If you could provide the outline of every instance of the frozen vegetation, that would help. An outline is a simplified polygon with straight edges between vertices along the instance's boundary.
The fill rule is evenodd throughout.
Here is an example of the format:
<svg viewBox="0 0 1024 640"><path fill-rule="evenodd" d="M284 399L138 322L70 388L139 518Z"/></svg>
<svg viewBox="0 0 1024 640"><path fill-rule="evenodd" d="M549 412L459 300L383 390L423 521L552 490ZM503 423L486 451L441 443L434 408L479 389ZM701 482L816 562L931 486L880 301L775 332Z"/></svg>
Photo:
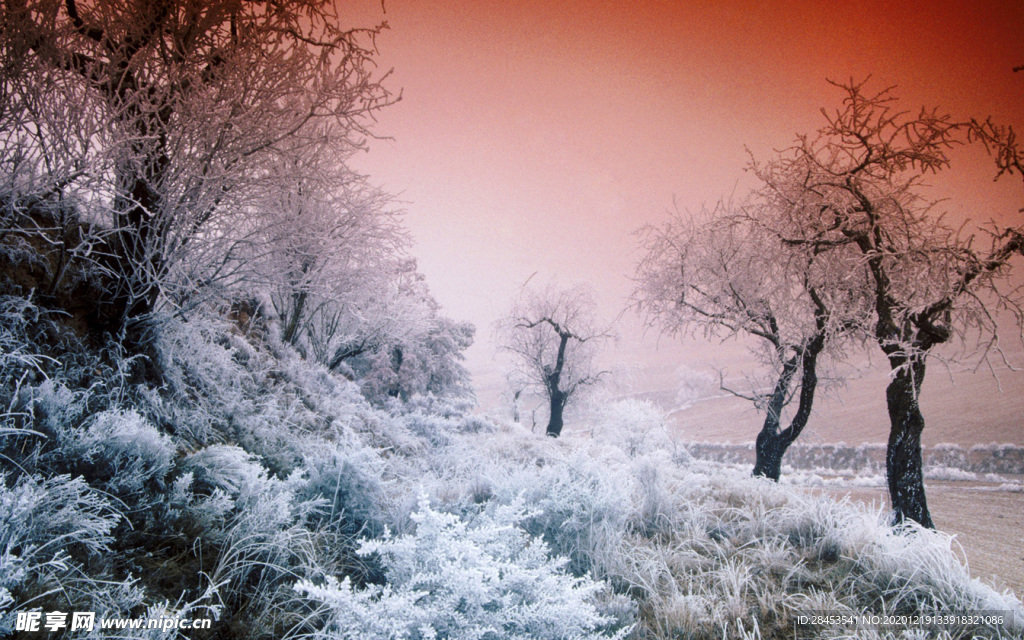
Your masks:
<svg viewBox="0 0 1024 640"><path fill-rule="evenodd" d="M786 473L780 481L801 484L812 481L811 476L824 476L832 479L831 484L861 486L885 486L885 444L867 443L856 445L822 443L813 445L794 445L788 452L783 468ZM1000 444L976 445L966 449L956 444L941 444L924 449L925 477L932 480L969 481L1000 484L999 490L1022 491L1024 486L1015 476L1024 475L1024 447L1005 443ZM684 447L695 457L740 468L748 467L754 463L754 445L698 442L687 442Z"/></svg>
<svg viewBox="0 0 1024 640"><path fill-rule="evenodd" d="M604 402L553 440L502 418L474 413L474 392L462 359L476 328L444 316L408 252L410 242L393 199L348 164L372 136L377 113L398 100L376 58L379 27L346 27L341 5L324 0L163 2L5 2L0 48L0 637L102 637L447 639L792 638L800 615L999 612L1008 623L944 627L937 638L1024 636L1021 602L972 578L951 536L928 529L916 432L901 440L897 517L750 475L749 466L704 460L666 435L665 417L640 401ZM1024 228L993 235L991 253L977 253L924 213L912 191L922 173L943 168L955 134L981 140L996 156L1001 173L1022 172L1014 132L989 122L911 121L890 114L891 92L870 95L850 84L843 111L855 125L851 139L841 118L828 121L840 139L803 140L799 153L752 167L778 217L744 221L731 237L740 246L771 233L813 250L794 261L691 254L678 272L671 252L655 252L651 276L696 273L734 288L743 326L722 325L766 338L776 411L800 388L800 407L808 411L817 382L816 357L839 355L850 331L887 351L904 426L923 422L915 395L931 348L969 330L989 336L992 318L981 299L1024 250ZM589 293L550 290L512 311L506 350L522 358L513 384L547 393L550 434L562 433L562 410L577 391L607 377L592 362L592 346L615 332L589 321ZM96 619L215 620L209 629L60 628L60 612L94 612ZM803 630L811 636L924 638L927 632L835 625ZM945 449L935 468L942 478L1013 471L964 467L976 453ZM677 309L680 299L668 278L653 277L650 311ZM791 424L783 443L767 434L774 475L803 424ZM803 277L758 280L809 257ZM850 260L871 262L873 276L849 282ZM825 189L809 189L804 166L825 172ZM807 471L860 464L835 454ZM693 312L719 314L706 303L686 293ZM1020 311L1019 290L994 299ZM796 211L780 205L795 188ZM815 227L827 209L838 222ZM54 627L33 631L29 618Z"/></svg>
<svg viewBox="0 0 1024 640"><path fill-rule="evenodd" d="M992 610L1024 612L1018 599L972 579L951 536L913 526L893 530L887 514L750 476L749 469L700 460L667 436L663 417L651 404L634 400L608 402L559 440L530 432L518 424L470 412L471 402L460 386L401 397L363 395L367 387L298 354L269 323L262 332L246 331L213 313L165 323L157 344L163 376L160 385L132 379L130 363L78 339L61 324L61 316L43 311L26 298L5 297L0 328L3 401L0 507L0 634L13 631L17 611L91 610L102 616L214 617L213 628L189 637L286 638L792 638L794 619L810 612L904 613ZM1023 630L980 626L964 630L965 634L1004 638ZM843 637L879 638L877 630L857 627Z"/></svg>

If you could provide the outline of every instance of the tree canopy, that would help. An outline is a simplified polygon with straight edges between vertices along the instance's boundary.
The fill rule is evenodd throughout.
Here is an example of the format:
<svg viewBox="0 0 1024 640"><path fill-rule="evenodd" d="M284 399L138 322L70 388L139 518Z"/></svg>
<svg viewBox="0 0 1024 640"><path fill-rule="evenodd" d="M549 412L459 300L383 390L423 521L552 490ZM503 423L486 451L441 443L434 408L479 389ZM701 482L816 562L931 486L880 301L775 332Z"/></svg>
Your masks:
<svg viewBox="0 0 1024 640"><path fill-rule="evenodd" d="M287 3L181 0L111 2L105 1L47 0L6 2L3 11L0 125L5 225L21 228L44 227L88 229L88 239L68 246L69 259L110 274L104 293L104 324L113 333L136 333L160 302L176 300L179 284L190 295L236 269L224 267L236 257L240 231L251 232L251 221L280 204L282 192L294 192L301 183L329 188L348 157L363 144L374 113L394 100L374 68L374 38L381 27L345 28L334 2L305 0Z"/></svg>

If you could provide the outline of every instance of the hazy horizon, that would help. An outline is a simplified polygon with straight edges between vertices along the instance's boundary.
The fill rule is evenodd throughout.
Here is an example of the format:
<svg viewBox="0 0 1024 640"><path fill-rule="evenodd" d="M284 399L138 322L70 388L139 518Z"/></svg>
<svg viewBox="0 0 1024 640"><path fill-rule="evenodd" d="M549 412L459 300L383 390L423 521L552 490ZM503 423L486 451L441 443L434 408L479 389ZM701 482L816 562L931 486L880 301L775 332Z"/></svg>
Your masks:
<svg viewBox="0 0 1024 640"><path fill-rule="evenodd" d="M446 314L476 324L476 344L467 352L467 363L484 394L501 383L490 327L529 278L592 285L606 320L619 316L627 305L637 253L636 229L659 221L675 206L686 212L741 192L751 183L744 169L751 156L762 159L821 125L820 110L836 108L841 93L827 82L870 78L871 87L895 86L906 110L934 105L958 117L987 117L1021 127L1024 75L1011 70L1024 62L1024 4L935 2L925 10L879 2L813 3L536 2L505 4L392 0L356 6L361 21L387 21L391 28L378 37L380 70L394 69L387 85L403 99L380 114L376 134L390 139L371 140L369 153L358 155L356 165L400 200L415 243L412 252ZM1006 220L1019 215L1018 185L1007 179L993 186L992 160L978 149L960 153L935 190L952 216ZM631 311L621 316L623 336L612 359L665 368L668 362L697 367L714 360L723 347L698 348L649 331L643 339L640 320Z"/></svg>

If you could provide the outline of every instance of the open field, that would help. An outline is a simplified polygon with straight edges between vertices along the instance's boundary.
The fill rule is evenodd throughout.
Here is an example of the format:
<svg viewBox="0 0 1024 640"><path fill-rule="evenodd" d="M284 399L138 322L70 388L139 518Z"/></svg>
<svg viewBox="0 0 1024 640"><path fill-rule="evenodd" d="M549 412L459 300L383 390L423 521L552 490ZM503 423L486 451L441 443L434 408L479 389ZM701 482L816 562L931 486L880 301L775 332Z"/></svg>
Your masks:
<svg viewBox="0 0 1024 640"><path fill-rule="evenodd" d="M934 367L926 378L920 400L927 424L923 437L925 446L946 443L969 446L994 442L1001 443L1024 444L1024 373L1008 371L1001 373L998 379L985 372L959 373L952 379L942 368ZM851 443L886 442L889 426L885 405L886 373L876 370L850 382L841 392L842 402L832 398L822 398L801 438L805 442ZM718 395L694 402L691 406L670 413L673 425L683 439L693 441L720 442L752 442L764 418L754 411L750 403L729 395ZM665 406L659 398L651 397L654 401Z"/></svg>

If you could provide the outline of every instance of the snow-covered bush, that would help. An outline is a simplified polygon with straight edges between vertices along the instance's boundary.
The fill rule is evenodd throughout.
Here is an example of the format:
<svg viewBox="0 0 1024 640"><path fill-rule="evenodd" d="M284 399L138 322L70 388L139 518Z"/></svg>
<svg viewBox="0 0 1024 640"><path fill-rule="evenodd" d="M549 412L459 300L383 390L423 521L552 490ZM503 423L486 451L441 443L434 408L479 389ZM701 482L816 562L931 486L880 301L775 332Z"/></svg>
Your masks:
<svg viewBox="0 0 1024 640"><path fill-rule="evenodd" d="M24 371L41 371L47 363L48 358L42 355L26 334L29 325L39 322L42 311L35 306L30 298L2 295L0 299L0 389L7 395L14 395L20 385Z"/></svg>
<svg viewBox="0 0 1024 640"><path fill-rule="evenodd" d="M134 411L106 411L96 415L89 427L66 429L63 434L65 441L61 443L61 454L69 457L66 467L72 468L109 493L138 507L138 502L146 500L145 493L162 491L165 477L170 472L175 451L172 441Z"/></svg>
<svg viewBox="0 0 1024 640"><path fill-rule="evenodd" d="M322 500L326 506L316 518L320 523L340 533L350 535L361 534L378 535L383 532L385 524L384 510L386 498L383 485L384 464L376 452L349 442L346 446L324 443L314 446L305 454L303 471L306 481L298 491L297 497L306 500Z"/></svg>
<svg viewBox="0 0 1024 640"><path fill-rule="evenodd" d="M658 450L673 451L679 446L669 435L664 412L650 402L633 398L604 402L596 414L594 427L595 437L619 446L631 457Z"/></svg>
<svg viewBox="0 0 1024 640"><path fill-rule="evenodd" d="M72 389L61 382L51 379L44 379L36 385L26 387L21 390L16 400L25 423L30 424L33 429L48 437L54 437L67 425L79 424L88 414L89 404L88 398L92 390Z"/></svg>
<svg viewBox="0 0 1024 640"><path fill-rule="evenodd" d="M231 431L232 425L258 407L254 388L256 380L251 369L258 369L259 363L252 350L239 347L243 341L226 339L231 334L226 320L204 309L198 309L191 320L169 319L164 322L156 343L163 383L160 393L152 392L146 395L147 409L157 420L179 436L203 444L219 440Z"/></svg>
<svg viewBox="0 0 1024 640"><path fill-rule="evenodd" d="M437 447L450 444L452 435L456 428L456 421L437 415L416 411L396 419L402 422L410 432L423 439L432 446Z"/></svg>
<svg viewBox="0 0 1024 640"><path fill-rule="evenodd" d="M113 533L120 517L105 497L91 488L80 478L58 475L46 479L23 475L14 483L7 474L0 474L0 636L6 637L13 630L15 612L41 607L62 608L74 607L113 615L127 615L130 609L141 602L142 592L133 579L117 580L106 571L112 553Z"/></svg>
<svg viewBox="0 0 1024 640"><path fill-rule="evenodd" d="M178 475L165 495L160 517L149 529L174 545L183 539L190 541L169 566L160 565L165 579L177 572L178 589L196 595L212 590L225 609L222 623L234 627L240 635L278 637L294 623L294 596L290 588L295 580L319 578L338 567L337 558L346 550L330 548L333 538L325 537L320 525L330 508L326 498L311 489L304 473L297 471L282 479L269 475L259 458L233 445L211 445L185 457L178 466Z"/></svg>
<svg viewBox="0 0 1024 640"><path fill-rule="evenodd" d="M182 470L192 474L200 493L211 493L217 489L235 497L245 487L255 485L264 476L265 472L254 455L237 446L229 445L211 445L186 456L179 465Z"/></svg>
<svg viewBox="0 0 1024 640"><path fill-rule="evenodd" d="M528 535L516 525L526 516L520 505L499 506L484 512L472 522L433 510L424 498L412 517L417 526L413 535L390 536L364 542L358 553L378 555L387 577L387 585L355 589L347 577L340 581L330 577L323 584L300 580L294 588L304 595L323 604L323 626L304 635L313 638L375 640L447 638L451 640L490 639L558 640L625 637L627 621L603 614L599 599L607 587L588 578L576 578L565 572L565 560L550 558L545 542Z"/></svg>
<svg viewBox="0 0 1024 640"><path fill-rule="evenodd" d="M584 454L577 454L563 460L547 460L541 469L525 469L514 477L512 486L506 486L501 493L506 494L518 490L534 513L523 521L523 527L532 535L543 537L556 554L570 558L568 568L577 576L592 571L602 576L621 543L632 508L634 481L629 476L609 473L609 466Z"/></svg>

